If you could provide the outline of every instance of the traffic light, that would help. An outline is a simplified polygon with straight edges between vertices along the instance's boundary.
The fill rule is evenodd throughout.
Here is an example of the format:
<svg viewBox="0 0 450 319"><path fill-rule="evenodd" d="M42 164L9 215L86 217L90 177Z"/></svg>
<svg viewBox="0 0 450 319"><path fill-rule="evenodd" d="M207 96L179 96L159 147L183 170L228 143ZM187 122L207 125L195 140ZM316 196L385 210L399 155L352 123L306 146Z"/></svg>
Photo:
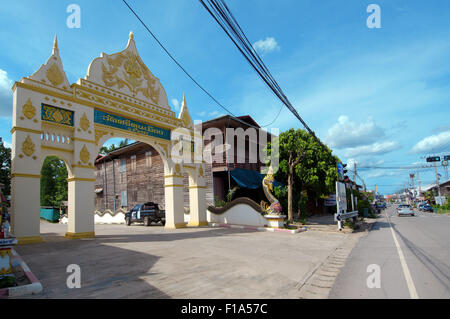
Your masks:
<svg viewBox="0 0 450 319"><path fill-rule="evenodd" d="M345 169L347 166L347 164L343 164L342 167L343 165L343 174L346 174L348 171L349 170Z"/></svg>
<svg viewBox="0 0 450 319"><path fill-rule="evenodd" d="M427 157L426 161L429 162L438 162L440 161L440 157L438 156L434 156L430 157Z"/></svg>

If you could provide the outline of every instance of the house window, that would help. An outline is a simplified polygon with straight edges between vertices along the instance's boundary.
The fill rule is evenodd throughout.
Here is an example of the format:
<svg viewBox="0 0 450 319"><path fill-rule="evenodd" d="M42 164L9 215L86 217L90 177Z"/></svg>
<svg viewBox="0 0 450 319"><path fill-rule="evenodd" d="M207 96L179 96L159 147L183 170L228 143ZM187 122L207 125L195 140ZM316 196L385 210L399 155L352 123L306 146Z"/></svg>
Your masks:
<svg viewBox="0 0 450 319"><path fill-rule="evenodd" d="M120 165L120 172L122 173L126 172L126 160L124 157L122 160L121 158Z"/></svg>
<svg viewBox="0 0 450 319"><path fill-rule="evenodd" d="M151 151L147 151L145 154L146 160L146 165L147 167L151 167L152 165L152 153Z"/></svg>
<svg viewBox="0 0 450 319"><path fill-rule="evenodd" d="M136 155L132 155L131 158L131 169L134 173L136 170Z"/></svg>
<svg viewBox="0 0 450 319"><path fill-rule="evenodd" d="M123 207L127 207L127 191L122 191L121 194L121 206Z"/></svg>

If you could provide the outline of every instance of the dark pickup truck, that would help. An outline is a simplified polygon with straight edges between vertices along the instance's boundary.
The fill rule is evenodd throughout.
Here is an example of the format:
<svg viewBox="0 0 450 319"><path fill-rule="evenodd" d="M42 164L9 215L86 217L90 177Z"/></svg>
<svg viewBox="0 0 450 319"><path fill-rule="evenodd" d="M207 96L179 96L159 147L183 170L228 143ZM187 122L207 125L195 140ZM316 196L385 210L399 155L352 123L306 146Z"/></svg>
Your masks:
<svg viewBox="0 0 450 319"><path fill-rule="evenodd" d="M143 222L145 226L149 226L152 222L156 222L154 223L160 222L165 226L165 210L159 209L158 203L150 202L145 202L147 203L135 205L130 211L125 214L125 222L128 227L134 222Z"/></svg>

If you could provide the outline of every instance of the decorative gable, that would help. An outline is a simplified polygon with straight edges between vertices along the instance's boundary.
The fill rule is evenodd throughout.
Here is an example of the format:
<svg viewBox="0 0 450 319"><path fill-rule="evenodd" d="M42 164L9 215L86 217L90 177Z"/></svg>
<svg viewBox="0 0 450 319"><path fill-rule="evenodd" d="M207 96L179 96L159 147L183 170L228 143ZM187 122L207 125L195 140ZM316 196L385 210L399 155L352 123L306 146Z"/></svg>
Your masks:
<svg viewBox="0 0 450 319"><path fill-rule="evenodd" d="M69 90L70 86L66 75L64 71L62 61L59 55L59 51L58 47L57 38L55 34L52 52L52 54L44 65L43 65L33 74L27 78L44 83L51 86L66 90Z"/></svg>
<svg viewBox="0 0 450 319"><path fill-rule="evenodd" d="M105 87L142 100L145 102L170 110L166 93L159 80L154 76L143 62L138 53L136 47L133 34L130 32L129 40L126 49L118 53L109 55L102 52L101 57L93 60L88 69L88 73L85 78L87 80Z"/></svg>

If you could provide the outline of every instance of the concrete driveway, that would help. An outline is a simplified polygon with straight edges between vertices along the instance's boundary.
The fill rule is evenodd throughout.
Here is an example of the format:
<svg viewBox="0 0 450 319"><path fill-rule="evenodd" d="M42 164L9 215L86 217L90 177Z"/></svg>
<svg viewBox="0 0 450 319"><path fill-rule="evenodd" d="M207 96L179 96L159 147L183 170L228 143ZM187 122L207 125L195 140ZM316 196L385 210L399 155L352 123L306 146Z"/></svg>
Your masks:
<svg viewBox="0 0 450 319"><path fill-rule="evenodd" d="M97 237L93 239L67 240L63 236L68 226L41 222L41 231L45 243L18 246L16 249L45 287L43 293L33 298L217 298L301 298L299 289L323 261L338 248L349 242L349 236L356 235L333 232L312 231L296 234L273 233L217 228L189 228L170 231L158 226L96 225L95 230ZM66 281L69 274L65 271L69 264L78 264L81 268L81 288L67 289Z"/></svg>

